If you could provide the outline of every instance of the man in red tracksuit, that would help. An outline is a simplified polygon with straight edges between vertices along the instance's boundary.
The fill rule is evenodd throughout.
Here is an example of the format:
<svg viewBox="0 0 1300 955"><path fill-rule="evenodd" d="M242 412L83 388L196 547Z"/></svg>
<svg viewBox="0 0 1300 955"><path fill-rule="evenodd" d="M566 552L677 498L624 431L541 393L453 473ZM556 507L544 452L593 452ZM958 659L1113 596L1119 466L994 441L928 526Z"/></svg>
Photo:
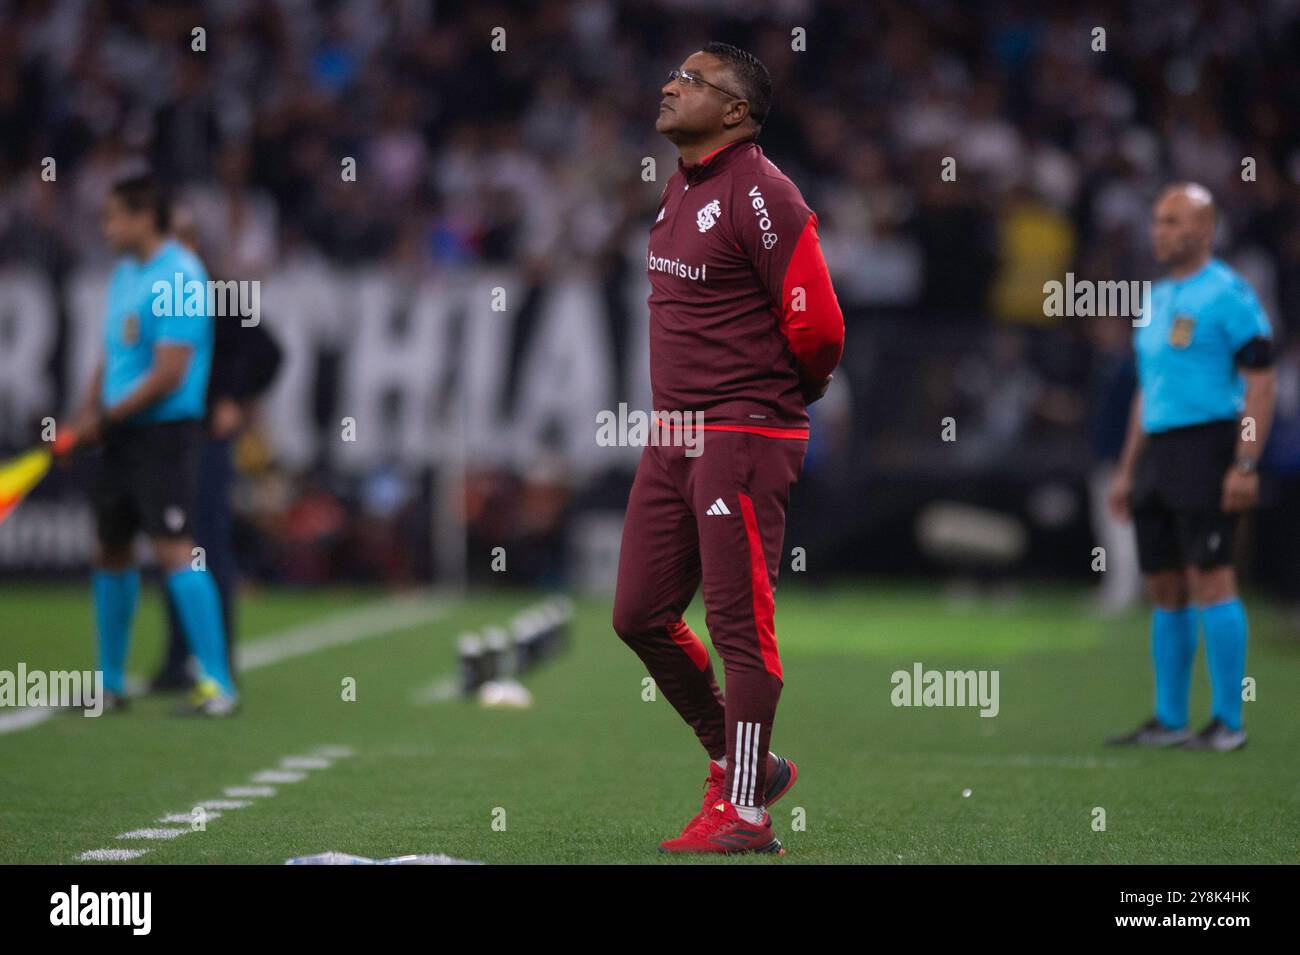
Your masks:
<svg viewBox="0 0 1300 955"><path fill-rule="evenodd" d="M615 631L641 658L664 696L692 728L712 759L703 807L678 837L660 845L664 852L783 852L765 808L794 785L796 764L768 752L783 678L774 625L773 593L779 570L789 489L801 472L808 436L807 404L822 396L843 352L844 324L817 238L817 219L792 182L769 161L754 141L771 104L771 80L757 58L728 44L709 43L670 74L655 128L678 147L681 157L662 197L648 246L651 376L655 413L691 412L703 416L702 445L692 454L664 442L645 447L631 491L622 541L613 623ZM708 632L724 663L726 694L720 692L706 648L681 617L702 582Z"/></svg>

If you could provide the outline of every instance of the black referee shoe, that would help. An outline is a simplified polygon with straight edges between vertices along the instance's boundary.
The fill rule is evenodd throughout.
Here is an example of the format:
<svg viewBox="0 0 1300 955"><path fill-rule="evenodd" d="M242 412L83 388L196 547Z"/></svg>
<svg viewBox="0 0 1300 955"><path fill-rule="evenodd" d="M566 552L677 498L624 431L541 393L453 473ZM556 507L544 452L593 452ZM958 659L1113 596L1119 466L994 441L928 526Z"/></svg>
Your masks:
<svg viewBox="0 0 1300 955"><path fill-rule="evenodd" d="M161 693L191 690L194 686L194 679L184 670L176 672L168 670L164 670L155 675L150 681L147 692L151 695Z"/></svg>
<svg viewBox="0 0 1300 955"><path fill-rule="evenodd" d="M102 693L98 702L102 713L108 713L113 712L120 713L129 711L129 701L127 697L114 691L105 689ZM79 702L67 708L67 713L80 714L85 710L92 710L96 708L89 694L83 694Z"/></svg>
<svg viewBox="0 0 1300 955"><path fill-rule="evenodd" d="M1181 745L1181 749L1226 752L1234 751L1245 746L1248 739L1243 729L1234 731L1215 717L1201 731Z"/></svg>
<svg viewBox="0 0 1300 955"><path fill-rule="evenodd" d="M1186 728L1174 730L1164 725L1157 717L1152 717L1136 729L1128 733L1108 737L1105 741L1108 746L1141 746L1155 748L1163 748L1181 745L1192 739L1192 733Z"/></svg>

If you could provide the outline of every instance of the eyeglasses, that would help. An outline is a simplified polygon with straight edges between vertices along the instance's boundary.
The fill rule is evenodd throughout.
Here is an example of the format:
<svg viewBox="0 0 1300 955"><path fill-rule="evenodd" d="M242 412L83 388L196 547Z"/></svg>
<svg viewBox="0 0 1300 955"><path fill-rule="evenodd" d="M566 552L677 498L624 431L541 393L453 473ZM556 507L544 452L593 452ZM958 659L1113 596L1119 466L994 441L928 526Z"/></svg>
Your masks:
<svg viewBox="0 0 1300 955"><path fill-rule="evenodd" d="M669 82L678 81L684 86L689 87L708 86L734 99L746 99L706 80L697 74L690 71L675 69L670 71Z"/></svg>

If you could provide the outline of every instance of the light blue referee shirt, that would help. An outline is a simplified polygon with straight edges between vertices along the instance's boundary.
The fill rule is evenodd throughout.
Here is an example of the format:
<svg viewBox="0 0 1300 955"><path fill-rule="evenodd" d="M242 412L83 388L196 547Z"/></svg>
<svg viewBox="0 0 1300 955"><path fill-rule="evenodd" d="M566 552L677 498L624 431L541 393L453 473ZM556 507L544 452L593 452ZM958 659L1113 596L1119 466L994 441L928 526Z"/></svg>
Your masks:
<svg viewBox="0 0 1300 955"><path fill-rule="evenodd" d="M115 268L109 284L106 319L104 324L105 364L101 400L107 409L129 395L152 368L156 344L182 344L192 348L190 363L180 386L165 398L129 419L132 424L203 418L213 350L213 320L208 311L207 272L199 259L175 240L166 240L150 261L142 263L133 257L124 257ZM201 285L202 298L196 298Z"/></svg>
<svg viewBox="0 0 1300 955"><path fill-rule="evenodd" d="M1149 434L1214 421L1237 419L1244 407L1245 382L1235 362L1235 353L1245 344L1258 337L1271 338L1270 323L1251 286L1226 263L1212 258L1201 270L1181 280L1165 279L1154 284L1148 305L1150 322L1136 328L1134 343L1143 402L1142 427Z"/></svg>

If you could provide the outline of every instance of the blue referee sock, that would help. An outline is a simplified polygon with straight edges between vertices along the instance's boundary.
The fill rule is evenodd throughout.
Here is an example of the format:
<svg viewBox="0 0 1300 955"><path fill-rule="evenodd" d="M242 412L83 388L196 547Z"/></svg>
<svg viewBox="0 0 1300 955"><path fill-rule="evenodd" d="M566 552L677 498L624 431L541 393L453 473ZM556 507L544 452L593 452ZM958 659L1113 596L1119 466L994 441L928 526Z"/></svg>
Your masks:
<svg viewBox="0 0 1300 955"><path fill-rule="evenodd" d="M1189 700L1193 665L1197 644L1197 615L1195 609L1189 607L1176 611L1154 608L1152 616L1151 642L1156 691L1156 716L1167 728L1183 729L1189 721Z"/></svg>
<svg viewBox="0 0 1300 955"><path fill-rule="evenodd" d="M105 689L121 695L125 693L125 663L129 647L131 626L140 588L140 575L137 569L118 572L96 570L91 577L96 619L99 669L103 672Z"/></svg>
<svg viewBox="0 0 1300 955"><path fill-rule="evenodd" d="M1200 616L1205 629L1208 665L1212 691L1212 715L1236 732L1242 727L1242 681L1244 677L1248 627L1245 609L1239 598L1200 608Z"/></svg>
<svg viewBox="0 0 1300 955"><path fill-rule="evenodd" d="M209 573L187 567L169 574L166 579L166 585L172 597L192 652L197 659L203 675L215 681L224 693L234 697L236 693L227 663L226 650L226 638L218 591Z"/></svg>

